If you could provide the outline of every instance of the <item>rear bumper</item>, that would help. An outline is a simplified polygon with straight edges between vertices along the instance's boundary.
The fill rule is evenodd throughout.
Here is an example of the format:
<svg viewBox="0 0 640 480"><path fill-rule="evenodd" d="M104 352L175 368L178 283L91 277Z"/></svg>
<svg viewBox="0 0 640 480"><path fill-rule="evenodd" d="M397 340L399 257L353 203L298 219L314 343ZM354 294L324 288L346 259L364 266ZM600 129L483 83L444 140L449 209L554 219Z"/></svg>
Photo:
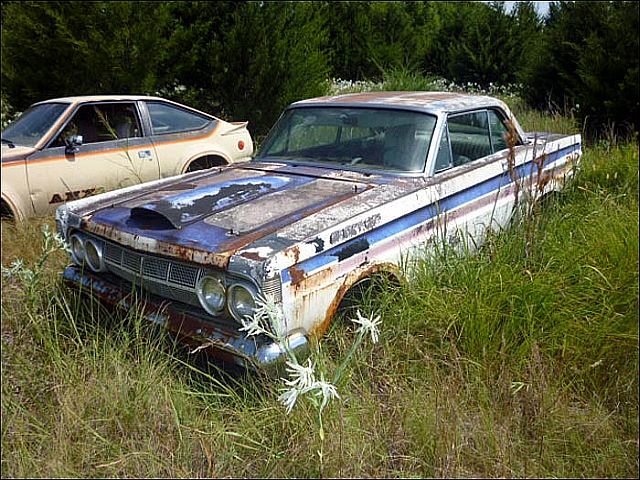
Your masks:
<svg viewBox="0 0 640 480"><path fill-rule="evenodd" d="M287 358L287 354L281 345L268 339L247 338L236 328L227 322L214 322L205 315L196 315L158 297L150 296L140 303L145 319L162 326L175 333L181 342L191 346L199 346L206 345L205 349L212 356L225 361L230 361L250 369L272 373L278 372ZM111 281L110 275L98 275L71 264L62 273L63 281L71 288L81 289L83 293L92 295L108 305L119 308L130 309L135 301L135 295L119 286L116 281ZM294 331L287 336L288 348L300 359L309 354L309 342L303 331Z"/></svg>

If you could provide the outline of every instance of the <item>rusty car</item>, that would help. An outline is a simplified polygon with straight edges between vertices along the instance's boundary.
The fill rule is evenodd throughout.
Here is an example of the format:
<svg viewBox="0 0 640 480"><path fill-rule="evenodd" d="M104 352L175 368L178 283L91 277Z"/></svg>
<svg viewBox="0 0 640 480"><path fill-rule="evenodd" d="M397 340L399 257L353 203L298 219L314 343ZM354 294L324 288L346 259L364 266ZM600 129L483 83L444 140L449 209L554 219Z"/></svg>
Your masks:
<svg viewBox="0 0 640 480"><path fill-rule="evenodd" d="M201 111L162 98L147 96L104 95L58 98L35 103L2 131L2 176L0 214L20 220L32 216L49 214L64 202L131 185L192 171L250 159L253 152L253 143L245 122L228 122Z"/></svg>
<svg viewBox="0 0 640 480"><path fill-rule="evenodd" d="M250 162L164 179L67 203L56 210L57 229L70 247L72 262L62 273L67 286L81 289L111 305L131 305L135 294L143 303L146 318L167 328L188 345L206 345L211 354L259 371L281 364L288 352L308 352L311 339L323 336L348 292L363 281L380 275L398 279L410 274L410 258L418 258L427 246L441 240L455 246L479 245L488 230L507 227L519 200L523 206L528 191L535 200L562 189L566 179L572 176L582 154L580 134L525 133L506 104L492 97L442 92L374 92L314 98L295 102L285 109ZM269 336L247 337L241 327L267 301L276 306L283 318L284 341L278 342Z"/></svg>

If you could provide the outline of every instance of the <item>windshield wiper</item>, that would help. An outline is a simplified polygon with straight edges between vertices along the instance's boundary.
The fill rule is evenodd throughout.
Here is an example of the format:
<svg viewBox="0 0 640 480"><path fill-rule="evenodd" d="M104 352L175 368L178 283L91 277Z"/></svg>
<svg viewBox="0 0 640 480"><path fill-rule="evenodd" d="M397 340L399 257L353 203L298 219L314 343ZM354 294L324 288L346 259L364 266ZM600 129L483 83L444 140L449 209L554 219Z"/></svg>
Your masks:
<svg viewBox="0 0 640 480"><path fill-rule="evenodd" d="M9 140L8 139L2 138L2 142L8 144L9 147L11 148L15 148L15 144Z"/></svg>

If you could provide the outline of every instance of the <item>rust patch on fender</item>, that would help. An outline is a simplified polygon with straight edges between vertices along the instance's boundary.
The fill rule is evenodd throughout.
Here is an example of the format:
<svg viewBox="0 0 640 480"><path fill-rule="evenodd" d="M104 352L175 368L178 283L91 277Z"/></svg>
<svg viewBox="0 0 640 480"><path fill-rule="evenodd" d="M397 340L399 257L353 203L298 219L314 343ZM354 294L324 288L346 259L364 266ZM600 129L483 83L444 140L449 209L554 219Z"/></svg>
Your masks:
<svg viewBox="0 0 640 480"><path fill-rule="evenodd" d="M304 271L301 270L294 265L294 266L290 267L291 283L293 286L297 288L302 281L304 281L306 277Z"/></svg>
<svg viewBox="0 0 640 480"><path fill-rule="evenodd" d="M399 268L395 265L386 262L385 264L363 265L360 269L350 272L336 293L327 311L323 320L315 325L309 332L309 336L318 339L324 335L330 325L332 320L336 313L344 296L353 285L359 281L374 274L381 272L388 273L399 279L401 278Z"/></svg>
<svg viewBox="0 0 640 480"><path fill-rule="evenodd" d="M266 257L262 257L259 253L255 252L242 252L241 255L242 257L257 261L264 261Z"/></svg>
<svg viewBox="0 0 640 480"><path fill-rule="evenodd" d="M296 245L295 245L289 250L293 253L294 257L294 265L298 263L299 261L300 254L300 250L298 246Z"/></svg>
<svg viewBox="0 0 640 480"><path fill-rule="evenodd" d="M285 252L285 256L290 256L290 252L293 256L293 265L290 267L291 283L297 289L300 283L305 280L306 276L305 272L299 268L297 264L298 264L300 255L300 251L299 246L295 245Z"/></svg>

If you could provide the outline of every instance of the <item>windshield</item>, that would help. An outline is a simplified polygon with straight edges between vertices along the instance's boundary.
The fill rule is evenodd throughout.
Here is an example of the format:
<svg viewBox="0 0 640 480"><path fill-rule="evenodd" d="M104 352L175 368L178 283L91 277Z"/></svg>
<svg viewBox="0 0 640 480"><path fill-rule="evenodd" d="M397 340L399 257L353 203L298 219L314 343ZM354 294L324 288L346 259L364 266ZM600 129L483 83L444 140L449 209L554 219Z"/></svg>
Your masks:
<svg viewBox="0 0 640 480"><path fill-rule="evenodd" d="M2 139L17 145L29 146L30 147L34 146L51 127L64 111L68 108L69 104L65 103L46 103L33 106L27 110L4 130L2 132Z"/></svg>
<svg viewBox="0 0 640 480"><path fill-rule="evenodd" d="M397 172L422 172L436 121L436 117L427 114L402 110L375 108L315 107L302 107L286 111L271 131L257 155L255 160L291 161L316 164L320 166L338 165L342 168L358 170L376 169Z"/></svg>

